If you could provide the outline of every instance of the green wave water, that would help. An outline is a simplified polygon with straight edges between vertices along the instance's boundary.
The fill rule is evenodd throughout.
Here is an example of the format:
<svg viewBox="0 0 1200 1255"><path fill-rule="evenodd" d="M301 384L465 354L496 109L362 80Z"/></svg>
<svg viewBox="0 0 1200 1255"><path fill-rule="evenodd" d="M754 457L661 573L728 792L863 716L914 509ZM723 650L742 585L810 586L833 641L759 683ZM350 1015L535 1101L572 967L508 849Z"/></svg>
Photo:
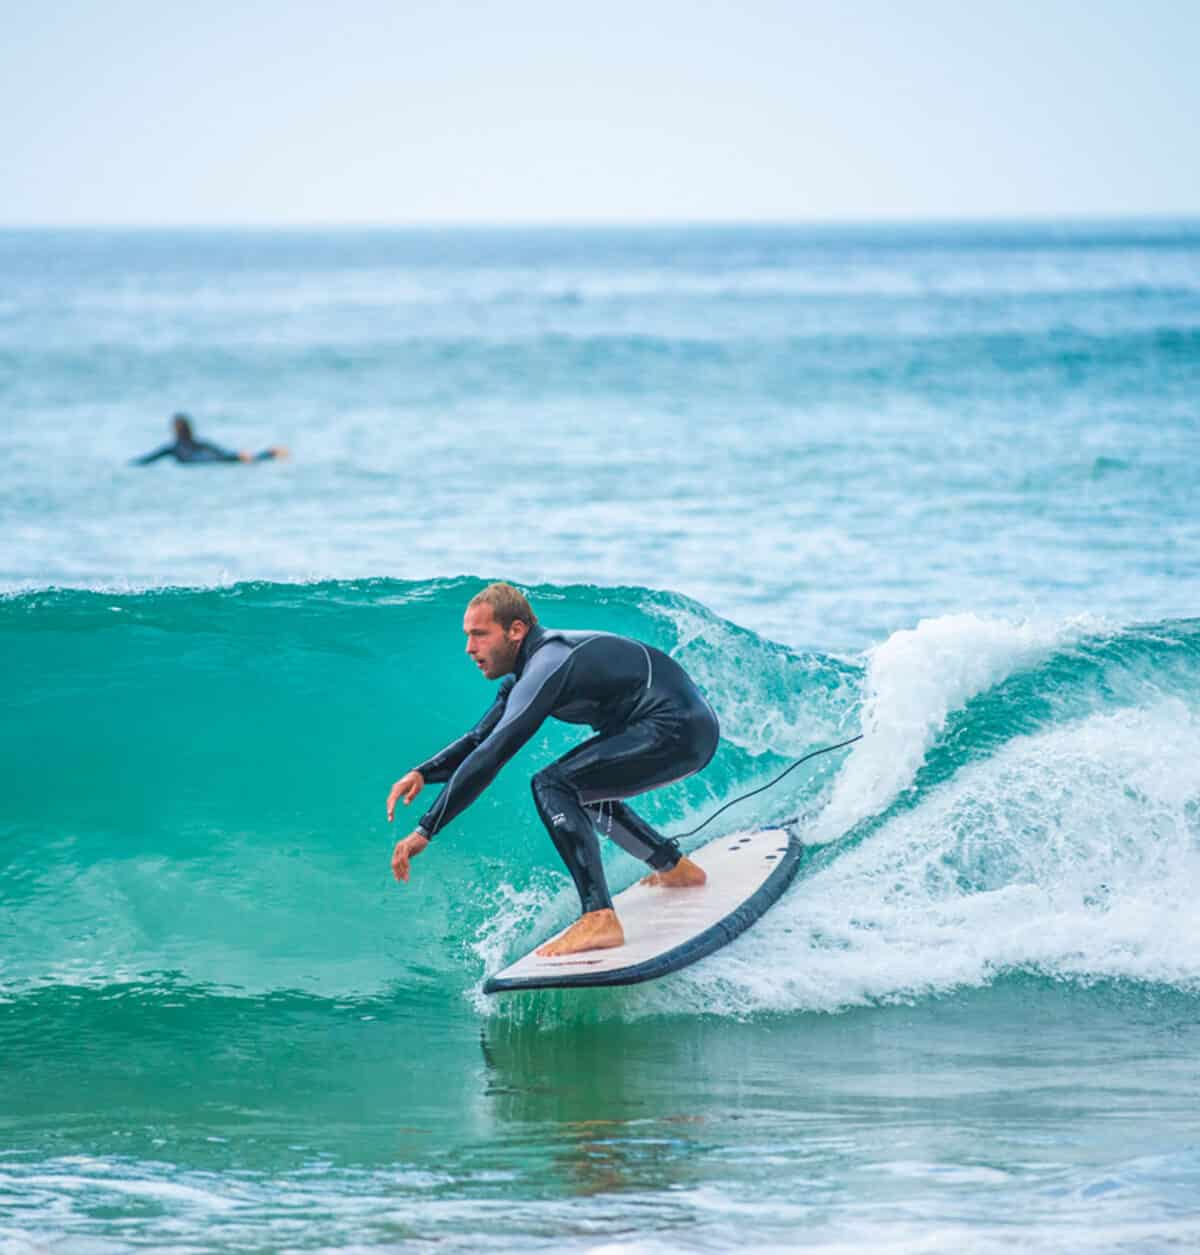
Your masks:
<svg viewBox="0 0 1200 1255"><path fill-rule="evenodd" d="M498 885L553 882L551 848L528 802L528 775L576 739L564 725L547 726L455 829L440 840L408 890L397 889L390 877L391 832L384 821L384 800L392 780L467 727L490 701L490 690L460 658L464 582L410 584L382 581L304 586L252 585L225 590L152 592L122 596L76 592L35 593L0 602L0 617L12 714L2 733L5 768L3 979L9 987L62 982L107 983L165 969L197 982L253 991L295 988L334 995L370 993L414 981L471 979L461 949L486 919ZM672 649L715 684L727 658L726 744L705 776L648 800L647 815L668 826L701 810L778 757L764 750L776 732L751 713L760 708L829 732L847 715L853 667L804 661L717 620L684 599L644 590L538 589L552 618L627 632ZM809 668L818 683L783 702L784 691ZM425 940L415 961L405 941L415 928Z"/></svg>
<svg viewBox="0 0 1200 1255"><path fill-rule="evenodd" d="M470 724L491 693L461 658L460 611L473 582L357 582L113 594L53 590L0 601L11 718L5 720L3 989L12 997L35 987L99 987L157 979L255 996L293 990L324 997L407 997L425 988L465 991L548 919L566 918L574 902L527 796L529 775L579 738L577 729L548 724L463 819L435 843L406 888L391 881L388 854L407 817L389 830L382 804L392 780ZM994 894L1080 892L1081 900L1121 906L1114 864L1128 855L1139 867L1124 907L1135 912L1193 884L1199 794L1184 763L1199 741L1200 629L1191 621L1115 630L1096 625L1038 629L963 616L927 621L854 661L793 652L726 623L685 598L646 590L544 587L533 591L547 622L626 632L673 652L701 682L722 719L723 745L706 773L642 800L646 816L669 831L683 831L806 750L864 727L868 737L848 753L816 761L772 791L728 813L698 841L740 825L797 816L818 852L779 920L800 930L790 947L809 970L826 955L803 927L815 883L834 912L848 908L850 862L858 869L851 914L925 912L944 907L942 882L954 885L953 909L984 909ZM908 982L867 981L842 952L844 986L810 1002L802 991L742 990L730 1000L736 1011L823 1009L912 993ZM1150 945L1127 971L1085 952L1073 975L1163 980L1191 988L1197 972L1157 965ZM675 994L627 992L619 1006L719 1010L694 974L668 983ZM614 884L629 883L639 866L614 847L606 852ZM926 970L928 989L958 984L954 962ZM979 975L1012 967L997 934ZM897 857L912 883L896 898ZM720 957L699 969L724 981ZM1033 952L1016 965L1056 963Z"/></svg>

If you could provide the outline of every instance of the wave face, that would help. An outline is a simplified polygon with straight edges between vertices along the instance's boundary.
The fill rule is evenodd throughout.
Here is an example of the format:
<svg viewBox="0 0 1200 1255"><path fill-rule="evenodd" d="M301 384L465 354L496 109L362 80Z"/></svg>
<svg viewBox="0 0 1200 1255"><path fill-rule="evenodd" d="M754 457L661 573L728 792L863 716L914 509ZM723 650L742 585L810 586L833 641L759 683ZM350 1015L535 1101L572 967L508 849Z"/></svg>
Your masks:
<svg viewBox="0 0 1200 1255"><path fill-rule="evenodd" d="M461 657L461 614L475 582L396 583L384 581L113 595L68 591L23 595L0 602L11 717L5 721L3 977L8 990L46 983L112 983L160 972L188 982L255 991L293 989L335 995L371 995L394 987L474 981L479 963L465 948L495 910L499 884L559 886L552 850L529 804L528 775L577 740L579 731L556 725L541 732L479 802L437 842L407 890L390 881L392 831L383 819L390 782L474 722L493 694ZM768 747L800 745L792 727L833 729L853 698L850 666L808 662L717 619L686 599L634 589L544 588L535 591L549 621L630 633L674 651L723 701L727 743L706 775L648 800L645 813L666 825L705 808L751 774ZM794 676L810 665L815 684L794 690Z"/></svg>
<svg viewBox="0 0 1200 1255"><path fill-rule="evenodd" d="M463 995L504 1015L714 1014L833 1010L987 985L1003 975L1084 983L1131 980L1192 993L1200 983L1200 928L1192 908L1200 887L1200 621L1120 628L1080 620L1047 628L960 615L924 621L855 660L791 651L721 620L690 599L643 589L545 586L531 591L546 623L627 632L673 653L700 682L722 718L723 747L705 774L644 799L643 813L677 832L781 770L789 758L863 728L867 737L850 751L819 759L719 819L703 836L797 815L815 849L791 894L738 944L675 978L578 1002L550 992L510 1007L477 999L482 975L576 906L527 796L530 773L574 743L579 730L548 725L417 865L406 888L390 880L391 841L383 800L395 777L460 732L487 704L491 691L461 659L461 610L476 581L370 581L116 594L49 590L0 600L0 626L10 715L0 728L4 783L0 987L8 1000L44 997L49 988L155 986L217 995L438 1001ZM620 888L639 872L632 859L610 848L609 875Z"/></svg>

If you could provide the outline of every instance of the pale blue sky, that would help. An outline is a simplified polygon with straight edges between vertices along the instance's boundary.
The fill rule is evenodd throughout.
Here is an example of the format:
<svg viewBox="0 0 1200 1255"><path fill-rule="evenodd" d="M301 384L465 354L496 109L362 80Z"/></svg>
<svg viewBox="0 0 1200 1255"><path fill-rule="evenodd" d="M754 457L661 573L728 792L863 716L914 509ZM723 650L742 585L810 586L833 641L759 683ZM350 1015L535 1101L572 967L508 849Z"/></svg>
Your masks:
<svg viewBox="0 0 1200 1255"><path fill-rule="evenodd" d="M1057 0L800 3L603 2L413 3L250 0L229 14L156 0L47 0L7 9L0 37L0 224L79 224L745 221L1197 214L1200 210L1200 1Z"/></svg>

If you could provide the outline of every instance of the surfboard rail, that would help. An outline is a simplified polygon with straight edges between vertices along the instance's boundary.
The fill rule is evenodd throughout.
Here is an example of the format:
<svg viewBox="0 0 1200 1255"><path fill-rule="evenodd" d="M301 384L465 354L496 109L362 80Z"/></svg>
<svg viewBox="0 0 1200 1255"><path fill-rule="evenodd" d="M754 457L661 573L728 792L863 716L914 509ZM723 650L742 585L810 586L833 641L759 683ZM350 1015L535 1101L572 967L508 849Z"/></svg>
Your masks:
<svg viewBox="0 0 1200 1255"><path fill-rule="evenodd" d="M554 960L554 970L526 973L514 973L532 954L486 979L482 990L486 994L556 988L590 988L628 985L653 980L694 963L725 946L754 924L785 893L800 867L807 848L794 832L784 829L766 829L753 835L776 840L776 853L762 855L776 863L764 880L731 910L688 939L649 958L613 968L609 956L619 956L619 951L588 951ZM737 834L715 839L709 846L725 845L738 839ZM703 853L707 846L691 855L703 864ZM692 893L687 890L657 890L663 893ZM620 915L622 894L613 902Z"/></svg>

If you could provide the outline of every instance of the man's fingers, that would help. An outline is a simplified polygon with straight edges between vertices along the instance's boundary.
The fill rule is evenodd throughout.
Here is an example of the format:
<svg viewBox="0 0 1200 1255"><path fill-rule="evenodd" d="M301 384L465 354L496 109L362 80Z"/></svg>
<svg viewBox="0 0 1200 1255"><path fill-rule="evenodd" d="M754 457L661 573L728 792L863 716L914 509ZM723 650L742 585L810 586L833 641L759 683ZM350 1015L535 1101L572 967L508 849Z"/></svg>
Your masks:
<svg viewBox="0 0 1200 1255"><path fill-rule="evenodd" d="M409 878L409 869L410 855L404 840L396 844L393 852L392 861L393 874L396 880L405 883Z"/></svg>
<svg viewBox="0 0 1200 1255"><path fill-rule="evenodd" d="M390 823L393 819L396 802L402 792L399 781L392 788L388 795L387 804L387 818Z"/></svg>
<svg viewBox="0 0 1200 1255"><path fill-rule="evenodd" d="M418 833L414 833L396 843L393 852L391 863L395 879L402 882L408 882L411 858L420 853L428 844L428 839L423 837Z"/></svg>

